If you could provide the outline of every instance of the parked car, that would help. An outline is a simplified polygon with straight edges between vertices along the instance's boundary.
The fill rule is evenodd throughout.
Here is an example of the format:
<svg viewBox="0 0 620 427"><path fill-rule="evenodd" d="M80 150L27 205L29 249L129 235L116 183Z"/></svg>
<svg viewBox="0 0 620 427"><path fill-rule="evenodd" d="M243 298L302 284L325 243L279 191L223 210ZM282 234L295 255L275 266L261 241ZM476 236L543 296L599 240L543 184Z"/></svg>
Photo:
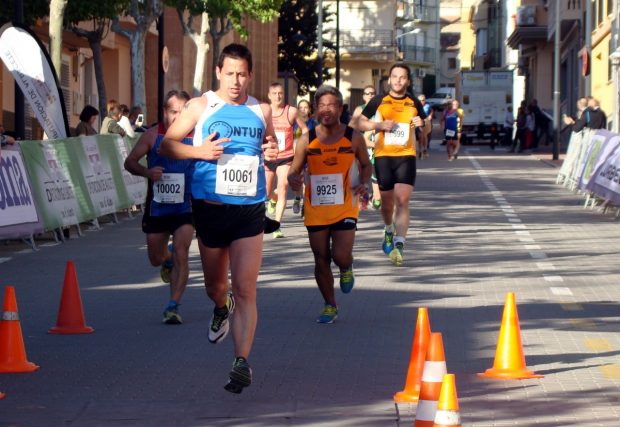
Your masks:
<svg viewBox="0 0 620 427"><path fill-rule="evenodd" d="M430 96L426 98L426 102L435 110L442 110L447 101L455 99L455 88L446 87L438 88L435 93Z"/></svg>

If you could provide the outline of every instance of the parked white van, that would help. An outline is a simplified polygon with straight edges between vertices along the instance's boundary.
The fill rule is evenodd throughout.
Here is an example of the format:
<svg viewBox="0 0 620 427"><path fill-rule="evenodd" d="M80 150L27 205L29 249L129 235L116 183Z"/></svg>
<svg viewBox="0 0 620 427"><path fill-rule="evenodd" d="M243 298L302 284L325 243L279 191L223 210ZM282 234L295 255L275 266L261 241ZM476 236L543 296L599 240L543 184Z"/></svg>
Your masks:
<svg viewBox="0 0 620 427"><path fill-rule="evenodd" d="M436 110L442 110L444 106L447 101L455 99L455 88L447 87L444 87L437 89L436 93L426 98L426 102L431 105L432 108Z"/></svg>

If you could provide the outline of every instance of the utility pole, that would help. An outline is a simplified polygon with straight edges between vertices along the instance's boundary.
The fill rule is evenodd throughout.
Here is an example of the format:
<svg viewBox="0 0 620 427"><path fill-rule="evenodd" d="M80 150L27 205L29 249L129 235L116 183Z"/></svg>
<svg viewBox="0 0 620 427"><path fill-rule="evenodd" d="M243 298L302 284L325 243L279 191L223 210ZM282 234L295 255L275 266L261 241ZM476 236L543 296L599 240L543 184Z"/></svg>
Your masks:
<svg viewBox="0 0 620 427"><path fill-rule="evenodd" d="M318 27L317 34L318 66L318 71L319 79L318 77L319 87L323 82L323 9L322 0L318 0Z"/></svg>
<svg viewBox="0 0 620 427"><path fill-rule="evenodd" d="M555 130L554 134L553 153L553 160L559 160L560 142L560 71L560 35L561 31L560 20L560 0L555 0L555 12L554 23L555 27L554 38L554 59L553 76L554 80L553 89L553 121Z"/></svg>
<svg viewBox="0 0 620 427"><path fill-rule="evenodd" d="M163 108L165 79L164 60L165 37L164 34L164 12L158 18L157 26L158 32L158 97L157 114L158 123L163 123Z"/></svg>
<svg viewBox="0 0 620 427"><path fill-rule="evenodd" d="M340 19L339 21L340 13L340 0L336 0L336 59L335 57L336 65L336 71L335 75L336 83L336 88L339 89L340 87L340 24Z"/></svg>
<svg viewBox="0 0 620 427"><path fill-rule="evenodd" d="M14 84L14 102L15 106L14 127L14 131L18 139L25 139L25 106L23 92L16 81ZM22 0L14 0L14 18L13 23L16 25L22 25L24 21Z"/></svg>

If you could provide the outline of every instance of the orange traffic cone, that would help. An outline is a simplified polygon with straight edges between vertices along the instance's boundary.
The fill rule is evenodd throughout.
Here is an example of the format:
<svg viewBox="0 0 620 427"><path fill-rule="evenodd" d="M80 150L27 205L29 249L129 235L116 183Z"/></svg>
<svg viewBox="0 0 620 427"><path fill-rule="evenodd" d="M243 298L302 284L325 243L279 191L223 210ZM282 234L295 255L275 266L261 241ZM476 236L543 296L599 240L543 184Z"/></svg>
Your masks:
<svg viewBox="0 0 620 427"><path fill-rule="evenodd" d="M481 377L503 379L518 379L543 378L543 376L527 370L522 345L519 322L514 293L507 294L497 346L493 368L488 369L483 373L477 373Z"/></svg>
<svg viewBox="0 0 620 427"><path fill-rule="evenodd" d="M417 321L412 346L405 386L403 390L393 395L394 403L414 402L418 401L421 385L421 381L426 353L431 332L427 308L420 307L418 311Z"/></svg>
<svg viewBox="0 0 620 427"><path fill-rule="evenodd" d="M57 321L57 325L49 330L48 333L57 334L84 334L91 333L95 330L93 328L85 325L85 321L77 277L73 261L67 261L66 270Z"/></svg>
<svg viewBox="0 0 620 427"><path fill-rule="evenodd" d="M2 318L0 321L0 373L32 372L40 367L31 362L27 361L26 353L20 324L19 317L15 295L14 287L10 286L6 286L3 307Z"/></svg>
<svg viewBox="0 0 620 427"><path fill-rule="evenodd" d="M446 374L443 378L437 409L434 422L434 427L460 427L461 424L458 401L456 390L454 374Z"/></svg>
<svg viewBox="0 0 620 427"><path fill-rule="evenodd" d="M447 371L442 338L442 333L431 333L422 377L419 399L417 407L414 427L433 427L443 378Z"/></svg>

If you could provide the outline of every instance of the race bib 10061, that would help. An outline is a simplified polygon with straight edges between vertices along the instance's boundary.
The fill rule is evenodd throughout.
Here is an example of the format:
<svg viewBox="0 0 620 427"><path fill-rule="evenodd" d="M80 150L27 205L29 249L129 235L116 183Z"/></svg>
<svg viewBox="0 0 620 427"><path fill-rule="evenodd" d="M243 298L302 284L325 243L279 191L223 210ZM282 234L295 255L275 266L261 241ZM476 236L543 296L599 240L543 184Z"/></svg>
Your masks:
<svg viewBox="0 0 620 427"><path fill-rule="evenodd" d="M218 160L217 167L216 186L215 190L217 194L233 196L246 196L251 197L256 196L257 190L259 157L253 156L234 154L223 154Z"/></svg>
<svg viewBox="0 0 620 427"><path fill-rule="evenodd" d="M164 204L175 204L184 202L185 184L185 175L182 173L163 173L160 180L153 183L153 201Z"/></svg>
<svg viewBox="0 0 620 427"><path fill-rule="evenodd" d="M344 201L343 181L342 174L322 174L318 175L310 175L311 187L311 204L314 206L329 205L342 205Z"/></svg>

